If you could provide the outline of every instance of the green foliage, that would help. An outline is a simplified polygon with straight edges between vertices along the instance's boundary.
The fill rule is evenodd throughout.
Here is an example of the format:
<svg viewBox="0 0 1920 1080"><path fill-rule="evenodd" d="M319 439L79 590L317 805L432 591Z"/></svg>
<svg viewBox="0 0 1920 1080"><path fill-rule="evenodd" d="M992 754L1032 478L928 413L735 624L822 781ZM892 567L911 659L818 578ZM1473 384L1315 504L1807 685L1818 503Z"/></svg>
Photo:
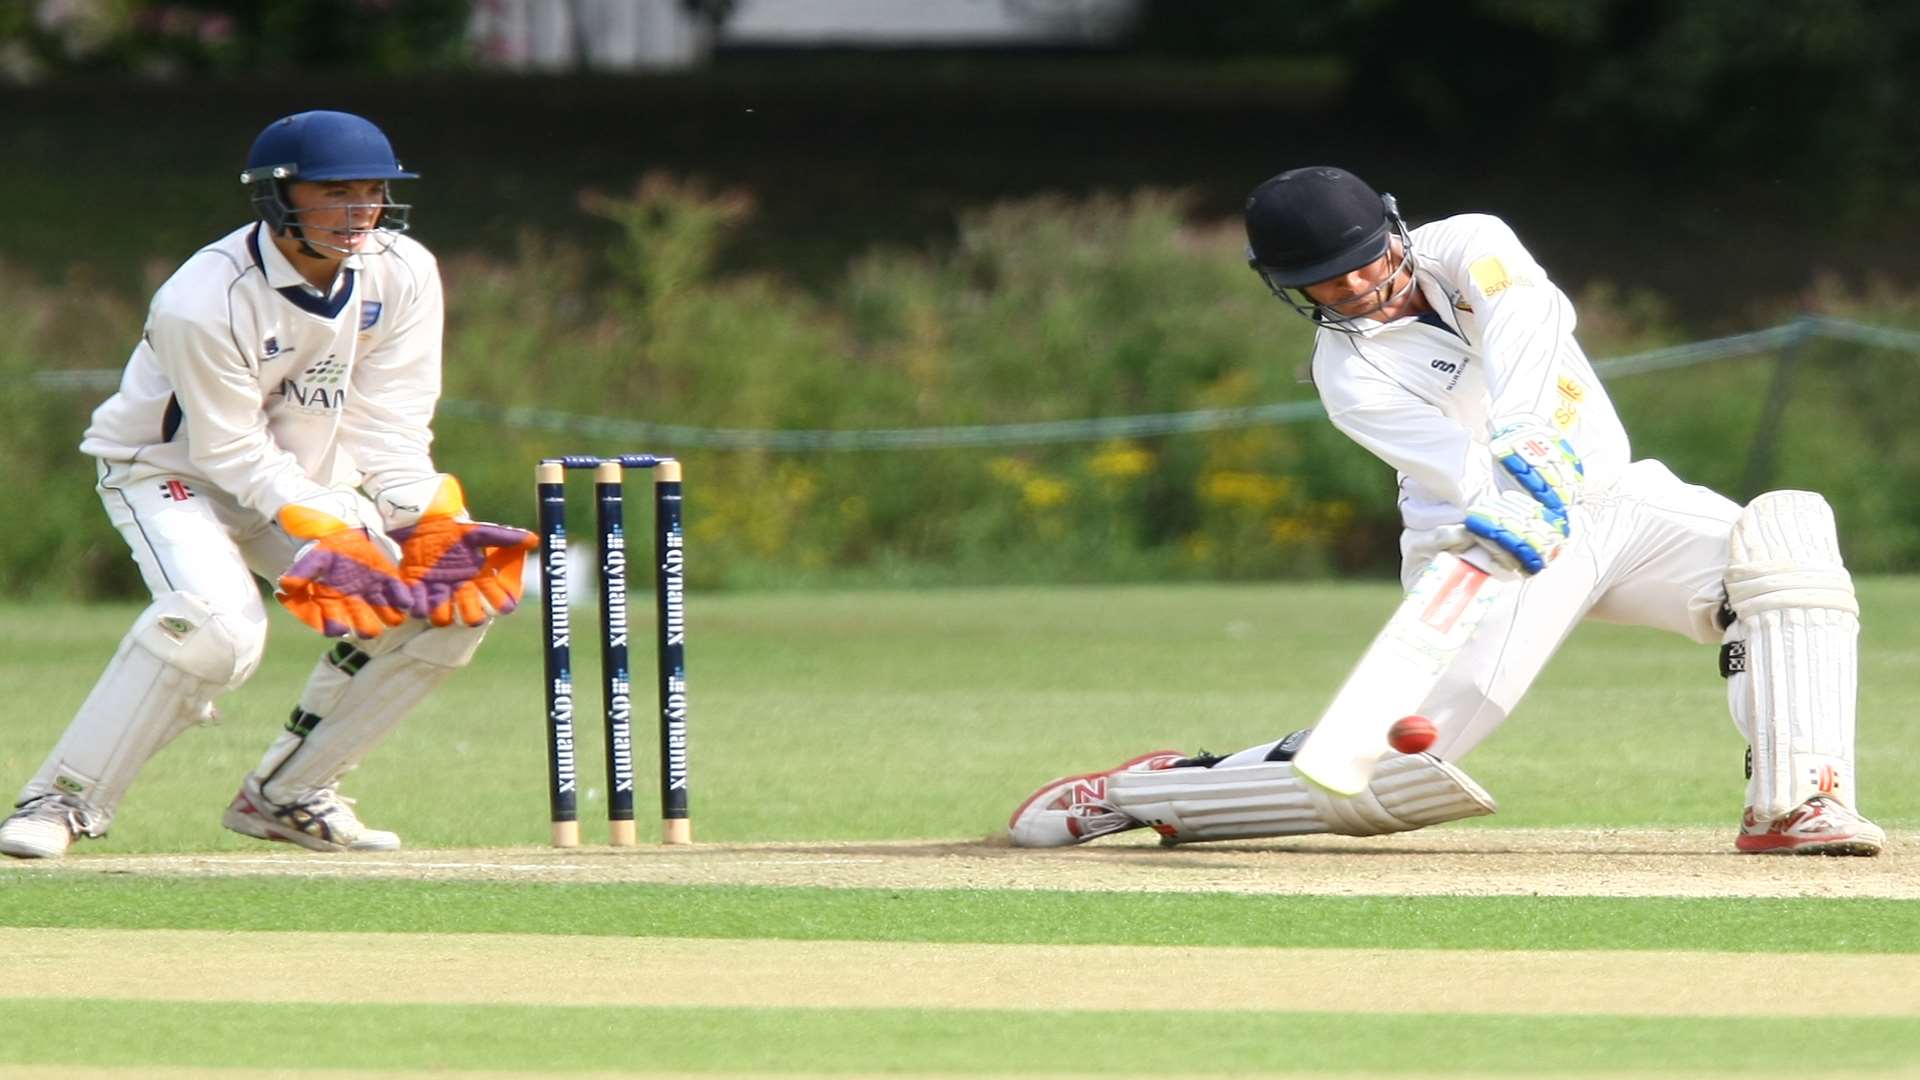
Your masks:
<svg viewBox="0 0 1920 1080"><path fill-rule="evenodd" d="M464 36L471 0L277 0L265 3L252 0L70 0L57 3L13 3L0 10L0 81L32 82L52 76L133 74L153 80L192 75L244 75L251 78L286 70L388 73L458 67L468 58Z"/></svg>
<svg viewBox="0 0 1920 1080"><path fill-rule="evenodd" d="M1264 579L1395 570L1397 521L1391 473L1322 422L1104 442L858 452L723 450L595 433L594 418L730 429L938 428L1236 407L1312 398L1299 376L1311 329L1271 301L1242 267L1237 227L1193 222L1187 197L1167 192L1008 201L960 218L952 243L936 251L874 250L854 260L837 281L724 272L720 253L755 213L747 195L653 174L622 195L587 194L580 205L613 228L606 250L595 254L527 233L509 258L450 257L443 266L449 292L446 397L504 408L530 406L582 417L572 435L446 414L437 425L439 461L463 478L481 515L530 525L532 463L553 453L674 452L688 462L688 517L699 585ZM1920 482L1920 454L1900 435L1917 393L1905 354L1815 342L1793 354L1778 418L1767 412L1778 358L1759 357L1615 379L1609 386L1641 456L1662 458L1683 477L1741 499L1772 486L1814 487L1835 502L1853 565L1868 572L1920 567L1920 511L1896 495ZM74 453L91 395L37 384L39 368L114 366L139 331L135 302L80 275L54 289L15 273L0 282L0 366L23 396L19 417L0 436L0 462L36 480L36 513L0 537L0 586L10 595L100 596L138 593L138 581L91 495L91 466ZM1672 311L1645 295L1596 286L1578 298L1584 344L1597 358L1679 341ZM1883 284L1854 297L1830 284L1807 298L1815 308L1894 326L1920 323L1920 299Z"/></svg>
<svg viewBox="0 0 1920 1080"><path fill-rule="evenodd" d="M0 533L0 589L12 594L93 598L139 594L141 580L125 546L106 521L94 492L95 463L76 452L80 434L103 391L40 385L34 377L39 371L67 367L107 368L123 362L138 334L143 313L123 294L103 287L84 273L73 273L58 288L41 285L30 275L0 266L0 377L10 389L9 419L0 430L0 470L15 483L15 510Z"/></svg>
<svg viewBox="0 0 1920 1080"><path fill-rule="evenodd" d="M1310 393L1291 383L1291 367L1308 343L1308 327L1279 317L1242 269L1232 229L1189 227L1180 195L1151 192L1072 203L1050 197L1006 204L962 218L953 248L937 257L880 250L855 261L841 283L804 291L763 276L715 277L716 249L751 210L746 197L649 176L626 199L592 195L583 204L621 229L604 268L526 240L516 273L463 261L447 268L454 286L449 356L513 357L505 363L449 363L448 396L711 427L812 429L973 425L1247 405ZM1293 467L1323 455L1330 433L1314 428L1275 429L1178 440L906 452L781 454L688 449L691 529L708 579L741 583L816 578L826 573L961 580L1076 580L1170 576L1247 577L1323 571L1361 493L1343 473L1298 474ZM524 473L536 442L544 451L624 449L597 439L530 438L505 485L470 475L478 504L524 505ZM497 455L502 433L440 424L452 468ZM1284 362L1258 363L1255 344Z"/></svg>
<svg viewBox="0 0 1920 1080"><path fill-rule="evenodd" d="M1785 172L1823 187L1834 181L1861 197L1912 194L1903 178L1910 172L1916 128L1909 102L1920 85L1911 56L1920 39L1920 7L1877 0L1695 0L1689 3L1648 3L1643 0L1471 0L1443 5L1414 0L1353 0L1307 5L1254 5L1225 0L1150 0L1133 37L1141 51L1217 57L1265 58L1276 65L1301 55L1334 59L1346 75L1344 110L1358 116L1409 115L1457 140L1561 139L1577 131L1577 160L1591 161L1596 152L1628 155L1655 171L1703 165L1737 174L1744 169L1775 180ZM1461 56L1489 57L1493 62L1463 69Z"/></svg>

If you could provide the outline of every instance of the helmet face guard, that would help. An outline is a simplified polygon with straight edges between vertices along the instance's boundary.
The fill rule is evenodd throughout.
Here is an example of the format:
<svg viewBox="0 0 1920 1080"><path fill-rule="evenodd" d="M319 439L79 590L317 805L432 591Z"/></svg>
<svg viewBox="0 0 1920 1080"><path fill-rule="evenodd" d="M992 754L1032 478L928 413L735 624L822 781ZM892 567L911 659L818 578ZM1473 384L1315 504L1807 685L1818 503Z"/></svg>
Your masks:
<svg viewBox="0 0 1920 1080"><path fill-rule="evenodd" d="M411 205L392 202L385 181L418 178L400 165L385 134L368 120L350 113L316 110L285 117L269 125L255 140L240 179L249 188L256 215L275 233L300 238L305 253L318 257L321 249L343 256L388 250L399 233L406 232ZM347 181L383 180L381 202L346 203L300 210L291 205L288 185L297 182ZM350 220L355 210L373 209L376 213L368 226L310 229L300 215L322 209L345 213ZM314 231L348 238L348 244L334 244L314 239ZM363 246L361 238L373 241Z"/></svg>
<svg viewBox="0 0 1920 1080"><path fill-rule="evenodd" d="M342 256L384 252L390 249L396 236L407 231L412 205L392 202L384 183L382 201L375 203L339 203L301 209L291 205L287 186L298 178L296 165L284 164L261 170L248 169L241 178L251 189L251 202L257 215L274 233L294 236L310 248L318 248ZM345 212L350 221L354 211L369 208L377 210L371 225L364 227L341 226L322 230L309 230L300 219L302 214L320 210ZM346 245L330 243L318 238L321 233L347 237L368 237L370 242L364 245Z"/></svg>

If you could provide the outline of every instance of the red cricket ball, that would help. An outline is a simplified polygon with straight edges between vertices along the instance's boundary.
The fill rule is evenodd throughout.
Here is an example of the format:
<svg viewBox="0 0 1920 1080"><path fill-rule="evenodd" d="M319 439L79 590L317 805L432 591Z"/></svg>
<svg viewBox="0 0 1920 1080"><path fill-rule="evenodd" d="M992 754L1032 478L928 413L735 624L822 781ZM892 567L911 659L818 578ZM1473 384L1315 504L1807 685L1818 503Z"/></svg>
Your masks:
<svg viewBox="0 0 1920 1080"><path fill-rule="evenodd" d="M1413 754L1425 751L1432 746L1437 737L1437 730L1433 723L1425 717L1414 715L1397 720L1388 731L1388 742L1393 749L1404 754Z"/></svg>

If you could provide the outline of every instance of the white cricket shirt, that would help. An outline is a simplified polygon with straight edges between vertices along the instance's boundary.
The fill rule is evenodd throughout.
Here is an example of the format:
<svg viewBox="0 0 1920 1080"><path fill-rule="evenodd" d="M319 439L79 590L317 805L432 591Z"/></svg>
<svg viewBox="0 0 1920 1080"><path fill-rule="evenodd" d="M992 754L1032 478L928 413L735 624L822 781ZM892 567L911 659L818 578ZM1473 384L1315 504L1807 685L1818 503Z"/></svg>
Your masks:
<svg viewBox="0 0 1920 1080"><path fill-rule="evenodd" d="M131 462L210 484L270 519L286 503L305 500L336 484L358 485L372 492L434 474L429 426L441 387L443 300L436 260L424 246L404 236L392 235L389 251L349 258L328 297L309 287L258 222L239 229L195 253L158 290L117 392L96 410L79 449L102 459Z"/></svg>
<svg viewBox="0 0 1920 1080"><path fill-rule="evenodd" d="M1619 479L1630 460L1629 438L1574 335L1575 310L1503 221L1493 216L1468 213L1412 230L1417 284L1435 312L1382 324L1361 319L1359 336L1322 328L1317 335L1311 370L1319 396L1335 426L1399 472L1402 521L1411 530L1460 523L1473 500L1495 492L1495 466L1488 448L1492 422L1528 413L1558 426L1584 461L1588 491L1604 489Z"/></svg>

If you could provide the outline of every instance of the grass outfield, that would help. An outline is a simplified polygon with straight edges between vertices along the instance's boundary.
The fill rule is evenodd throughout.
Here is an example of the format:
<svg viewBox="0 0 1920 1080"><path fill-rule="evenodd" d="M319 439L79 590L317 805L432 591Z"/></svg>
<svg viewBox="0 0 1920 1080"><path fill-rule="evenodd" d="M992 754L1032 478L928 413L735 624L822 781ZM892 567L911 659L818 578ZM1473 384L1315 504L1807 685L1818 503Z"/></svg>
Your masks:
<svg viewBox="0 0 1920 1080"><path fill-rule="evenodd" d="M1033 787L1059 774L1104 766L1157 747L1228 752L1310 725L1395 602L1391 586L1309 584L694 595L690 605L692 803L697 839L735 841L968 837L991 833ZM1468 826L1733 826L1741 806L1743 744L1728 718L1715 649L1646 630L1587 624L1554 660L1514 717L1464 764L1502 802L1500 815ZM372 823L399 830L415 848L545 843L544 727L537 617L530 611L502 621L471 665L397 730L344 785ZM223 725L187 732L144 771L99 852L244 851L253 843L218 828L219 812L284 720L322 642L278 613L263 668L247 686L222 700ZM0 786L23 783L58 737L136 611L135 607L0 607L0 647L9 660L8 722L0 727ZM1864 580L1859 755L1863 807L1884 826L1920 826L1920 744L1910 706L1920 658L1920 578ZM592 648L575 649L583 822L604 818L599 701ZM654 797L653 721L636 708L641 817ZM647 648L635 649L637 688L651 688ZM651 617L651 601L638 598L635 616Z"/></svg>
<svg viewBox="0 0 1920 1080"><path fill-rule="evenodd" d="M0 889L0 927L417 933L641 934L658 937L954 943L1496 950L1697 950L1719 952L1920 954L1920 903L1902 900L1537 897L1292 897L1166 893L1094 894L1053 890L899 890L579 884L87 876L22 874Z"/></svg>
<svg viewBox="0 0 1920 1080"><path fill-rule="evenodd" d="M1865 580L1860 755L1865 806L1897 839L1882 863L1791 864L1821 887L1798 896L1352 896L959 887L880 888L369 878L355 859L294 859L308 873L240 876L223 859L264 850L218 829L219 810L283 717L320 643L283 618L255 682L225 700L222 726L190 732L149 767L106 840L86 843L66 865L0 864L0 1074L136 1076L149 1071L355 1075L1318 1075L1795 1076L1814 1055L1827 1074L1911 1076L1920 1057L1920 902L1844 895L1905 858L1898 834L1920 822L1920 767L1905 706L1920 646L1919 581ZM695 596L691 612L695 837L730 842L982 838L1039 781L1162 745L1229 751L1310 721L1394 601L1388 586L1310 585ZM1504 807L1495 818L1449 828L1732 828L1741 758L1710 649L1639 630L1586 626L1549 669L1519 715L1467 762ZM509 618L474 664L394 735L346 785L372 823L400 830L414 849L539 845L546 834L537 619ZM23 781L54 742L134 608L0 608L12 709L0 732L0 784ZM1246 1007L1180 1007L1179 970L1208 960L1192 996L1211 1003L1232 971L1275 964ZM123 856L185 852L179 872L85 869ZM489 1001L483 979L442 1001L430 993L471 969L515 989ZM476 941L540 940L523 973ZM961 983L1029 1004L928 1002ZM1367 984L1312 998L1330 958ZM781 942L815 950L783 970L747 951ZM738 1002L713 997L729 977L763 972ZM580 672L582 730L598 716L591 671ZM1661 852L1646 861L1686 875L1700 858ZM1252 853L1263 873L1288 875L1288 853ZM594 791L582 809L590 837L604 806ZM1200 866L1203 853L1139 853ZM588 733L581 776L601 767ZM1352 1006L1379 978L1379 1007ZM654 999L680 986L697 1005Z"/></svg>

